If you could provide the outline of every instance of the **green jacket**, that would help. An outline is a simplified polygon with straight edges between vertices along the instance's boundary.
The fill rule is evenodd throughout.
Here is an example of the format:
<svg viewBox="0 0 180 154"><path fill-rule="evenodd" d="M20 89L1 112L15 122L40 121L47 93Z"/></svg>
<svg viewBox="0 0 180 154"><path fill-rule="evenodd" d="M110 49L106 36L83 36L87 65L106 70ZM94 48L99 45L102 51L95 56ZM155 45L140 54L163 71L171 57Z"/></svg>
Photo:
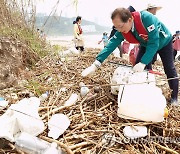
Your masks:
<svg viewBox="0 0 180 154"><path fill-rule="evenodd" d="M131 30L137 40L140 42L140 45L146 47L146 51L141 60L141 62L147 65L148 64L151 62L156 52L161 49L165 46L172 40L172 36L170 32L165 26L162 22L159 21L157 17L146 11L141 11L140 13L143 24L146 29L148 33L148 41L144 41L141 37L140 38L135 28ZM120 31L119 33L118 30L113 37L110 40L107 46L97 55L96 60L97 60L102 63L116 48L124 39L124 38Z"/></svg>

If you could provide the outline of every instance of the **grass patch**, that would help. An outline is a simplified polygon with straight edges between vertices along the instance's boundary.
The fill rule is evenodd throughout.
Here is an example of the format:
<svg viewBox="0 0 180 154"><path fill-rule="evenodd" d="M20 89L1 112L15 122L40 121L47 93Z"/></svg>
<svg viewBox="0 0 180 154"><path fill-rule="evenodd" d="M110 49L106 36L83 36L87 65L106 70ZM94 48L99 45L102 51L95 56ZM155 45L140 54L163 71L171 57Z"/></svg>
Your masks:
<svg viewBox="0 0 180 154"><path fill-rule="evenodd" d="M38 34L39 33L33 32L27 28L20 28L14 27L2 26L4 27L0 27L1 36L8 37L16 38L17 40L21 41L25 44L32 50L41 58L45 56L49 53L50 49L51 48L47 46L49 45L43 40L42 40Z"/></svg>

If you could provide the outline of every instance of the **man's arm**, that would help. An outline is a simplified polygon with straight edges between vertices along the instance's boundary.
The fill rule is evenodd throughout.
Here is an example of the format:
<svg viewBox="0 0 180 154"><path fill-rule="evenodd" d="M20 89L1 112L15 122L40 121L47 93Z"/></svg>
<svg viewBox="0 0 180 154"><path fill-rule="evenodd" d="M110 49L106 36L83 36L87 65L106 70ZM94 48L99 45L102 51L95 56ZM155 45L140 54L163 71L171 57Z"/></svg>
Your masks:
<svg viewBox="0 0 180 154"><path fill-rule="evenodd" d="M84 70L82 71L81 75L84 77L92 75L101 65L101 64L115 49L123 40L124 39L121 33L117 32L116 33L111 39L106 47L102 50L101 51L97 56L96 59L93 64Z"/></svg>
<svg viewBox="0 0 180 154"><path fill-rule="evenodd" d="M119 44L121 44L121 43L124 39L121 33L120 32L116 32L112 38L110 40L106 47L102 50L101 51L97 56L96 59L97 60L101 63L114 51Z"/></svg>

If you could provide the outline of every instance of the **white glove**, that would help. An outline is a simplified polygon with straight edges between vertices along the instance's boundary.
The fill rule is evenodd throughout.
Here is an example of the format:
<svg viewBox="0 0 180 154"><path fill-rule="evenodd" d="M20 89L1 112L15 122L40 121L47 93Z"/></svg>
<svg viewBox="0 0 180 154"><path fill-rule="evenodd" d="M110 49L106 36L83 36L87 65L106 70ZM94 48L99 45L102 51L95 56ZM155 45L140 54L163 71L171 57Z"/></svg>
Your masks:
<svg viewBox="0 0 180 154"><path fill-rule="evenodd" d="M91 75L100 67L101 63L100 62L96 60L91 66L82 71L81 75L84 77L89 76L87 75Z"/></svg>
<svg viewBox="0 0 180 154"><path fill-rule="evenodd" d="M136 72L142 72L144 69L146 65L140 62L138 63L133 67L133 71Z"/></svg>

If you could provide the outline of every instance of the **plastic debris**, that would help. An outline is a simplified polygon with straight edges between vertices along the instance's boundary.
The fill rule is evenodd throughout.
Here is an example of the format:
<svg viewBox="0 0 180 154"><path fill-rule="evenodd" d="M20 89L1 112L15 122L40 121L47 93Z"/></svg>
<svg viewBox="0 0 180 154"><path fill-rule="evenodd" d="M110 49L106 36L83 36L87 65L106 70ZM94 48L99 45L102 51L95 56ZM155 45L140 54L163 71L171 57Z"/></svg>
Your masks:
<svg viewBox="0 0 180 154"><path fill-rule="evenodd" d="M122 118L129 119L140 120L144 121L161 122L164 120L164 115L166 104L166 100L162 93L161 89L156 86L155 86L148 84L135 84L133 85L126 85L123 87L121 86L119 91L118 100L118 116Z"/></svg>
<svg viewBox="0 0 180 154"><path fill-rule="evenodd" d="M62 114L56 114L52 116L48 123L48 125L49 131L48 136L54 138L52 139L56 139L61 135L62 135L69 126L70 125L70 121L68 117L66 115Z"/></svg>
<svg viewBox="0 0 180 154"><path fill-rule="evenodd" d="M8 103L8 101L7 101L2 97L0 97L0 109L3 109L7 107Z"/></svg>
<svg viewBox="0 0 180 154"><path fill-rule="evenodd" d="M123 132L125 136L130 138L133 139L134 139L147 136L147 127L143 126L126 126L123 130Z"/></svg>
<svg viewBox="0 0 180 154"><path fill-rule="evenodd" d="M30 97L32 98L25 98L20 101L16 104L12 104L6 112L1 116L0 117L0 124L1 122L0 129L0 138L5 138L8 140L13 142L14 140L14 136L19 132L26 132L34 136L36 136L43 132L44 130L44 124L40 117L38 113L38 109L40 104L40 102L39 98L35 97Z"/></svg>
<svg viewBox="0 0 180 154"><path fill-rule="evenodd" d="M62 154L62 152L59 148L58 150L58 146L57 143L53 142L54 143L51 143L50 147L46 150L45 151L43 154Z"/></svg>
<svg viewBox="0 0 180 154"><path fill-rule="evenodd" d="M9 110L7 111L6 112L6 113L1 116L0 117L0 138L4 138L10 141L10 142L14 142L14 135L15 135L19 132L19 128L17 122L17 120L15 116L13 116L13 111Z"/></svg>
<svg viewBox="0 0 180 154"><path fill-rule="evenodd" d="M62 87L60 90L60 91L65 92L67 91L67 88L66 87Z"/></svg>
<svg viewBox="0 0 180 154"><path fill-rule="evenodd" d="M118 95L120 85L121 86L123 86L123 84L134 84L145 83L149 84L154 85L156 84L155 79L155 75L147 72L148 71L146 71L139 73L134 73L132 69L132 67L125 66L121 66L119 67L114 71L113 76L111 80L111 84L112 84L111 88L111 92L115 95Z"/></svg>
<svg viewBox="0 0 180 154"><path fill-rule="evenodd" d="M69 56L81 54L79 53L81 52L74 47L73 47L69 48L69 49L64 51L60 51L59 54L60 57L64 57ZM62 62L62 59L61 60Z"/></svg>
<svg viewBox="0 0 180 154"><path fill-rule="evenodd" d="M53 79L52 77L48 77L47 82L51 82Z"/></svg>
<svg viewBox="0 0 180 154"><path fill-rule="evenodd" d="M16 93L12 93L11 96L12 99L17 100L18 100L18 97Z"/></svg>
<svg viewBox="0 0 180 154"><path fill-rule="evenodd" d="M47 92L43 94L39 97L40 101L44 101L49 97L49 93Z"/></svg>
<svg viewBox="0 0 180 154"><path fill-rule="evenodd" d="M41 139L39 139L39 138L23 132L24 133L22 133L18 136L17 136L15 140L15 144L16 148L21 150L29 154L43 154L46 150L50 148L50 144L47 142ZM52 154L54 154L53 152Z"/></svg>
<svg viewBox="0 0 180 154"><path fill-rule="evenodd" d="M79 86L81 87L80 92L81 96L83 97L89 92L89 88L85 86L86 85L82 82L80 82Z"/></svg>
<svg viewBox="0 0 180 154"><path fill-rule="evenodd" d="M75 104L79 97L77 94L73 93L70 97L65 103L64 106L70 106L74 104Z"/></svg>

